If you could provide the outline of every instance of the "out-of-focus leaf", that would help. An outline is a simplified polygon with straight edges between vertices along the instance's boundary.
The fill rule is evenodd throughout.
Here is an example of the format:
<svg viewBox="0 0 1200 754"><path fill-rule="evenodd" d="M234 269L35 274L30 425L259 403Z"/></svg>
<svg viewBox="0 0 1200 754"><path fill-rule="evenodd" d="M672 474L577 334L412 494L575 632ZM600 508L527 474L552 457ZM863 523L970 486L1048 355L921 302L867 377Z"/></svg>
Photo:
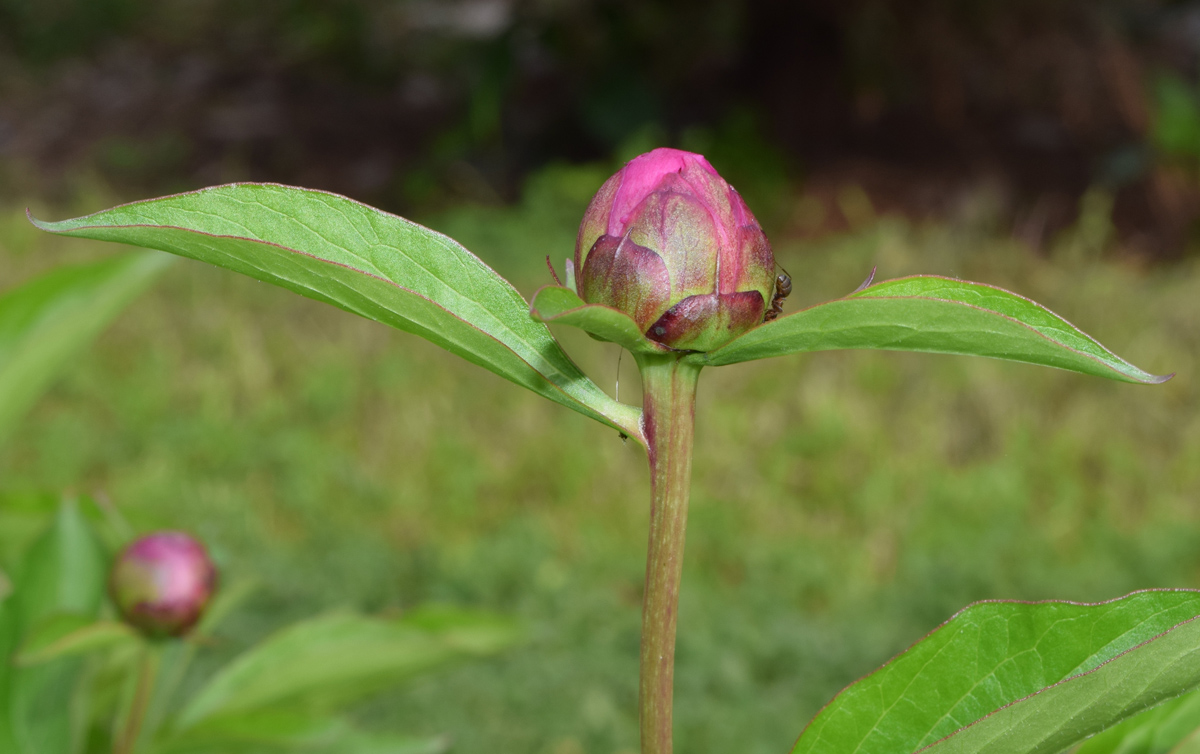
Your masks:
<svg viewBox="0 0 1200 754"><path fill-rule="evenodd" d="M571 325L587 332L600 340L614 342L634 353L668 353L668 349L646 338L632 318L622 312L607 306L585 303L575 292L564 287L547 286L538 290L534 295L529 315L541 322Z"/></svg>
<svg viewBox="0 0 1200 754"><path fill-rule="evenodd" d="M58 268L0 296L0 440L10 433L16 422L58 375L70 365L72 359L90 342L172 261L171 257L156 253L140 252L95 263Z"/></svg>
<svg viewBox="0 0 1200 754"><path fill-rule="evenodd" d="M497 653L507 649L520 640L522 633L512 618L491 613L465 609L449 605L430 604L418 607L406 614L402 620L404 625L419 629L433 636L446 645L469 655L485 656Z"/></svg>
<svg viewBox="0 0 1200 754"><path fill-rule="evenodd" d="M207 719L297 703L309 709L328 709L369 694L414 675L469 657L492 653L512 644L520 634L510 621L480 622L451 621L442 616L437 627L427 628L418 621L380 619L346 612L317 617L283 629L249 650L215 675L192 699L179 717L179 726L187 727Z"/></svg>
<svg viewBox="0 0 1200 754"><path fill-rule="evenodd" d="M971 606L871 675L845 689L811 721L794 748L794 754L912 754L920 749L935 754L1052 754L1139 712L1195 688L1200 680L1200 591L1151 591L1096 605L1056 602L1034 603L990 602Z"/></svg>
<svg viewBox="0 0 1200 754"><path fill-rule="evenodd" d="M54 223L33 222L44 231L155 248L234 270L422 337L539 394L640 439L638 409L615 402L578 369L543 324L532 320L521 294L482 261L448 237L398 217L331 193L271 184L235 184L120 206L81 218Z"/></svg>
<svg viewBox="0 0 1200 754"><path fill-rule="evenodd" d="M1075 750L1076 754L1171 754L1190 737L1200 734L1200 692L1193 692L1137 715L1091 738Z"/></svg>
<svg viewBox="0 0 1200 754"><path fill-rule="evenodd" d="M195 627L195 632L202 636L211 633L226 617L252 594L257 587L255 582L248 580L241 580L228 586L222 585L213 600L206 609L202 617Z"/></svg>
<svg viewBox="0 0 1200 754"><path fill-rule="evenodd" d="M287 751L299 750L324 754L442 754L450 748L447 737L417 738L363 732L340 718L327 718L296 710L270 710L216 718L202 722L154 744L150 750L155 754L233 754L238 752Z"/></svg>
<svg viewBox="0 0 1200 754"><path fill-rule="evenodd" d="M205 752L235 752L249 750L302 748L308 750L336 741L347 728L340 720L321 717L295 710L270 710L231 715L205 721L154 743L152 747L153 754L201 754Z"/></svg>
<svg viewBox="0 0 1200 754"><path fill-rule="evenodd" d="M878 283L854 294L784 316L757 327L713 352L686 357L695 363L715 366L795 353L845 349L879 349L983 356L1049 366L1127 382L1152 384L1164 382L1169 376L1154 376L1126 362L1062 318L1037 303L996 287L934 276L916 276Z"/></svg>
<svg viewBox="0 0 1200 754"><path fill-rule="evenodd" d="M17 754L67 754L80 744L82 732L77 683L81 666L79 658L65 658L34 667L16 667L10 659L32 628L61 613L95 617L103 596L106 568L104 552L76 503L68 501L62 505L49 531L30 549L14 579L14 595L0 606L0 713L0 750Z"/></svg>
<svg viewBox="0 0 1200 754"><path fill-rule="evenodd" d="M1194 87L1181 77L1172 74L1159 76L1154 85L1154 98L1152 140L1161 152L1168 156L1195 159L1200 157L1200 100Z"/></svg>
<svg viewBox="0 0 1200 754"><path fill-rule="evenodd" d="M346 735L335 745L323 750L328 754L443 754L451 749L450 738L443 736L428 738L417 738L353 731Z"/></svg>
<svg viewBox="0 0 1200 754"><path fill-rule="evenodd" d="M114 621L96 621L89 616L74 614L60 614L41 624L27 635L14 660L19 665L36 665L65 657L85 654L123 644L131 644L138 641L138 634L126 624Z"/></svg>

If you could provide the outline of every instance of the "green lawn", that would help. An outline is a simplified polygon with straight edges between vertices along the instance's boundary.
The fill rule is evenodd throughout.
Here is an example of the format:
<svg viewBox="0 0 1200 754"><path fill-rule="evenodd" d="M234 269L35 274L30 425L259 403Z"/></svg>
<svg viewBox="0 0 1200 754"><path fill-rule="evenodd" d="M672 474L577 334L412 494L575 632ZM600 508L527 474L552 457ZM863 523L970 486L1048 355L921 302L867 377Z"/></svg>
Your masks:
<svg viewBox="0 0 1200 754"><path fill-rule="evenodd" d="M1145 587L1200 586L1200 271L1194 262L1148 269L1102 260L1103 218L1089 217L1039 258L978 220L927 226L863 215L851 232L813 244L774 234L778 256L796 280L791 309L849 292L878 264L880 279L918 272L946 274L1001 285L1040 300L1141 367L1180 375L1162 387L1131 386L1029 366L957 357L845 352L795 357L710 370L702 377L693 499L681 610L677 674L677 749L690 754L786 753L808 718L841 687L884 661L974 599L998 598L1100 600ZM207 539L230 578L246 573L262 582L258 598L231 621L213 655L227 655L285 621L340 603L389 612L429 600L492 608L523 617L532 638L519 650L399 689L360 710L365 724L424 733L451 732L461 753L614 754L635 752L639 608L647 519L648 478L642 452L613 432L442 352L424 341L230 273L181 260L102 337L0 448L0 506L33 506L39 493L67 490L105 494L138 528L179 527ZM548 279L543 259L569 256L578 219L603 170L557 169L540 174L514 209L464 208L424 220L458 238L529 294ZM0 214L0 288L61 262L111 252L104 245L36 235L13 205ZM570 352L603 387L613 388L617 349L564 331ZM628 358L621 370L621 398L637 400L637 374ZM90 205L41 210L51 220L102 207ZM23 532L0 536L9 559Z"/></svg>

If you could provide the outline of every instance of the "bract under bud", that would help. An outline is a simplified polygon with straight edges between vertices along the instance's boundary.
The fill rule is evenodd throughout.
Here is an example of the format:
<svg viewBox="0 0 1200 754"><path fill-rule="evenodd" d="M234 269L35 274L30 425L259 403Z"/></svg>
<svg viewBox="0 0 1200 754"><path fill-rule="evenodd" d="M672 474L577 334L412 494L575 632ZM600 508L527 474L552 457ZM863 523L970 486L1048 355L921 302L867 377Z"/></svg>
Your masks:
<svg viewBox="0 0 1200 754"><path fill-rule="evenodd" d="M710 351L763 322L775 281L773 252L761 228L738 193L722 179L702 155L662 147L632 160L601 187L586 211L577 240L574 263L578 293L586 302L611 306L631 316L649 339L680 350Z"/></svg>
<svg viewBox="0 0 1200 754"><path fill-rule="evenodd" d="M130 544L120 553L110 573L109 592L123 619L146 635L154 638L177 637L186 634L201 617L216 589L217 579L216 569L202 544L185 533L164 531L142 537Z"/></svg>

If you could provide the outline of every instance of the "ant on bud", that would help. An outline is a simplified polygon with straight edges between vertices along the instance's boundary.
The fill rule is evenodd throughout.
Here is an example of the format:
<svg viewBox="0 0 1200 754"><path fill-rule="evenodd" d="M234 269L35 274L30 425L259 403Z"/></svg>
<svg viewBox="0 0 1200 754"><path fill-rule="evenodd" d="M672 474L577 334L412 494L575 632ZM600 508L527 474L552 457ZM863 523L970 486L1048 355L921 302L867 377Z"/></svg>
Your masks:
<svg viewBox="0 0 1200 754"><path fill-rule="evenodd" d="M765 314L763 321L768 322L772 321L779 317L783 312L783 302L792 293L792 280L789 273L780 265L781 274L776 277L775 284L775 293L770 303L770 307Z"/></svg>

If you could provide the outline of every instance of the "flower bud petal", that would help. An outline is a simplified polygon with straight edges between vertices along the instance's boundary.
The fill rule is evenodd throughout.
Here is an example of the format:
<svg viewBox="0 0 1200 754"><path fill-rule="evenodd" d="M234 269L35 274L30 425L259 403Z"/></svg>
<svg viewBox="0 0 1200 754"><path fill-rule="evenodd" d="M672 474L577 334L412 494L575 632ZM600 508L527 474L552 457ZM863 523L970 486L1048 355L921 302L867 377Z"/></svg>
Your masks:
<svg viewBox="0 0 1200 754"><path fill-rule="evenodd" d="M666 310L670 289L670 280L666 264L656 252L632 241L628 234L623 239L603 234L587 254L582 273L578 278L579 296L588 302L610 306L631 316L643 330Z"/></svg>
<svg viewBox="0 0 1200 754"><path fill-rule="evenodd" d="M708 351L717 348L759 324L763 319L764 303L762 295L756 290L735 293L698 295L686 298L672 307L649 328L647 337L670 347L682 350Z"/></svg>
<svg viewBox="0 0 1200 754"><path fill-rule="evenodd" d="M676 188L686 191L686 187L675 175L664 180L662 189L649 195L634 212L627 225L629 237L638 244L657 251L666 264L670 277L670 299L677 301L689 296L712 292L721 255L716 225L710 212L690 193L677 192Z"/></svg>
<svg viewBox="0 0 1200 754"><path fill-rule="evenodd" d="M588 254L601 236L607 233L612 204L616 194L621 185L622 173L617 173L607 180L590 202L580 226L575 252L574 265L577 272L582 270ZM619 238L624 232L613 234Z"/></svg>
<svg viewBox="0 0 1200 754"><path fill-rule="evenodd" d="M720 292L755 290L760 292L764 301L769 302L773 294L775 275L775 260L769 241L755 222L739 228L738 239L739 254L729 256L737 263L723 266L721 272Z"/></svg>

